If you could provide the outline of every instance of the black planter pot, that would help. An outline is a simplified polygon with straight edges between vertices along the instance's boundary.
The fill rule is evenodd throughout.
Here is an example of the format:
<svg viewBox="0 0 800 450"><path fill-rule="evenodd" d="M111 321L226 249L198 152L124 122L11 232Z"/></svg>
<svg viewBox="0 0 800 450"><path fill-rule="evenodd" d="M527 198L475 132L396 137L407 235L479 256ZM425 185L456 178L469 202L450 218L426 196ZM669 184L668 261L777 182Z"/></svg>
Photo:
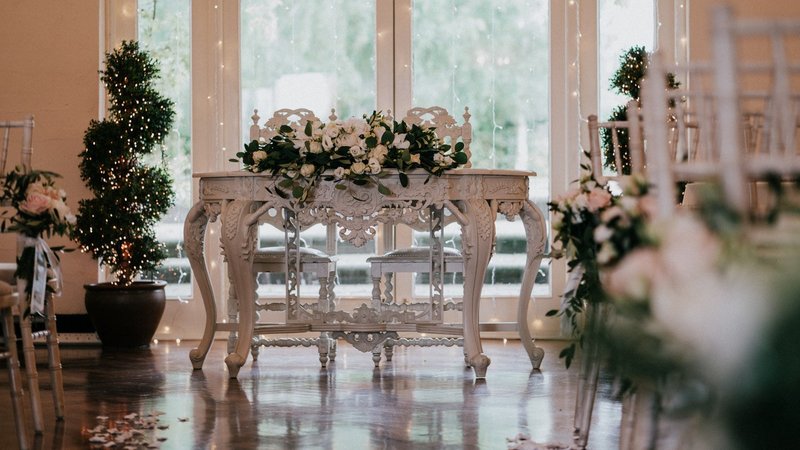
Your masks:
<svg viewBox="0 0 800 450"><path fill-rule="evenodd" d="M164 311L166 298L164 289L167 283L163 281L140 281L128 286L117 286L109 283L85 284L85 304L87 312L103 345L107 347L128 348L148 348L155 333Z"/></svg>

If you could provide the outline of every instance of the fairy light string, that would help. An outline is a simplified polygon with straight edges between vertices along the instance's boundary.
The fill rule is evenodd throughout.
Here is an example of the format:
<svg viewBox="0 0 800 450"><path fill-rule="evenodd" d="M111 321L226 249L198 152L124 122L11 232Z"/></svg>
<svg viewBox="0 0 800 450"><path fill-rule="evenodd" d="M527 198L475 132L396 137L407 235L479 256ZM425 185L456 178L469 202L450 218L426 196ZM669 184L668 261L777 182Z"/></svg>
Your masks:
<svg viewBox="0 0 800 450"><path fill-rule="evenodd" d="M162 96L151 86L159 71L154 60L133 41L126 41L117 49L106 55L106 67L101 76L110 98L109 117L101 121L92 121L84 136L84 149L80 166L81 177L95 197L80 201L75 236L82 251L90 253L111 269L116 284L129 285L143 272L153 272L166 256L166 248L156 239L154 226L160 217L165 214L174 201L171 176L164 166L146 166L140 159L162 143L172 126L175 113L172 101Z"/></svg>

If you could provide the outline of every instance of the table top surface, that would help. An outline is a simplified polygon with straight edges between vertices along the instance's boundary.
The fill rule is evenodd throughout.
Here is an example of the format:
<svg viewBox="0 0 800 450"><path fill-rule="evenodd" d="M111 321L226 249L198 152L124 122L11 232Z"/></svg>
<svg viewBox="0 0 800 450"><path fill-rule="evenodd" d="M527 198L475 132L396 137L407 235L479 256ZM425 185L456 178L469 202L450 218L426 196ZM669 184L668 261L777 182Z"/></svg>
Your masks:
<svg viewBox="0 0 800 450"><path fill-rule="evenodd" d="M522 176L529 177L536 176L536 172L528 171L508 169L461 168L446 171L442 176L446 177L478 175L481 176L511 176L518 177ZM210 178L233 177L251 177L258 176L269 177L273 175L268 172L264 172L256 173L243 170L236 170L234 171L226 171L204 172L193 173L193 178ZM417 169L405 172L410 176L417 175L426 175L429 173L422 169ZM386 171L391 174L395 169L390 169Z"/></svg>

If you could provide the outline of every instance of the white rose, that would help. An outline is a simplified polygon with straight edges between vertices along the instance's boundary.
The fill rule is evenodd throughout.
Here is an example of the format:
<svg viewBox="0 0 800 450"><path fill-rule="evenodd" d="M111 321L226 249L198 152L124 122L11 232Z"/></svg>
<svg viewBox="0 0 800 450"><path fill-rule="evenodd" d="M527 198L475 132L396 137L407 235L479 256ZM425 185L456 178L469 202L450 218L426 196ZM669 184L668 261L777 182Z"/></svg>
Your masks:
<svg viewBox="0 0 800 450"><path fill-rule="evenodd" d="M263 160L267 158L267 153L262 150L258 150L260 151L255 151L252 156L253 160L256 164Z"/></svg>
<svg viewBox="0 0 800 450"><path fill-rule="evenodd" d="M322 136L322 139L321 144L324 150L329 151L333 149L334 147L333 139L329 136L326 134Z"/></svg>
<svg viewBox="0 0 800 450"><path fill-rule="evenodd" d="M321 142L314 140L313 140L309 142L309 152L317 154L322 152L322 146Z"/></svg>
<svg viewBox="0 0 800 450"><path fill-rule="evenodd" d="M336 137L340 133L341 129L340 124L337 122L331 122L326 125L323 131L324 131L324 135L332 139Z"/></svg>
<svg viewBox="0 0 800 450"><path fill-rule="evenodd" d="M66 222L71 225L75 225L77 220L75 215L70 213L71 214L67 214L65 217Z"/></svg>
<svg viewBox="0 0 800 450"><path fill-rule="evenodd" d="M373 158L372 158L368 160L368 165L372 174L379 174L382 170L381 164L380 163L377 159Z"/></svg>
<svg viewBox="0 0 800 450"><path fill-rule="evenodd" d="M613 234L613 230L605 225L600 225L595 229L593 234L595 242L599 243L603 243L610 238Z"/></svg>
<svg viewBox="0 0 800 450"><path fill-rule="evenodd" d="M314 174L314 173L316 169L314 165L312 164L303 164L300 169L300 173L302 176L307 178Z"/></svg>
<svg viewBox="0 0 800 450"><path fill-rule="evenodd" d="M356 158L360 158L366 155L366 152L364 148L360 145L352 145L354 146L350 146L349 152L352 156Z"/></svg>
<svg viewBox="0 0 800 450"><path fill-rule="evenodd" d="M406 138L406 134L396 134L393 141L392 146L399 149L408 149L410 146L410 142L409 142L404 138Z"/></svg>
<svg viewBox="0 0 800 450"><path fill-rule="evenodd" d="M385 159L388 154L388 149L384 144L379 144L373 149L369 152L369 158L378 160L378 162L383 163Z"/></svg>
<svg viewBox="0 0 800 450"><path fill-rule="evenodd" d="M412 154L410 158L410 162L413 163L419 164L421 163L420 156L419 154Z"/></svg>
<svg viewBox="0 0 800 450"><path fill-rule="evenodd" d="M653 284L660 275L662 267L659 256L653 248L643 248L634 251L625 256L614 268L610 270L604 283L604 287L610 295L621 299L642 301L647 299L651 296Z"/></svg>
<svg viewBox="0 0 800 450"><path fill-rule="evenodd" d="M342 179L346 176L347 172L348 171L344 168L342 167L338 167L334 170L333 174L336 179Z"/></svg>
<svg viewBox="0 0 800 450"><path fill-rule="evenodd" d="M359 161L359 162L354 163L351 165L351 169L353 173L358 174L362 174L367 168L367 167L364 163Z"/></svg>
<svg viewBox="0 0 800 450"><path fill-rule="evenodd" d="M600 265L604 265L609 263L613 258L617 256L617 253L614 247L610 242L606 241L601 246L600 250L597 254L597 261Z"/></svg>

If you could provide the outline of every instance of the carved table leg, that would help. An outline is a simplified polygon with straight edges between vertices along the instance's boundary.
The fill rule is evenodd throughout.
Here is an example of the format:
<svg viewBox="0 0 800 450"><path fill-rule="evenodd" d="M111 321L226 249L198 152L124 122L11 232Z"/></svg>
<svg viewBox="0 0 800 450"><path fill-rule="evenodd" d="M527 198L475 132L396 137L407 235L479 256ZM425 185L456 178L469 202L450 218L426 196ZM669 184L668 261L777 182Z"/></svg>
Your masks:
<svg viewBox="0 0 800 450"><path fill-rule="evenodd" d="M473 368L476 378L480 379L485 378L487 369L491 361L482 351L479 328L479 313L481 293L484 278L490 257L495 231L495 213L485 200L477 199L460 201L466 221L461 228L464 259L464 305L463 309L464 323L464 350L467 356L467 364Z"/></svg>
<svg viewBox="0 0 800 450"><path fill-rule="evenodd" d="M205 202L201 201L195 204L187 215L184 225L184 246L192 271L195 280L198 285L206 313L206 319L202 338L199 343L197 348L192 349L189 354L190 360L194 369L201 369L206 356L209 350L214 336L216 325L216 305L213 291L205 259L204 248L205 231L209 220L216 219L216 213L212 213L209 218Z"/></svg>
<svg viewBox="0 0 800 450"><path fill-rule="evenodd" d="M251 201L241 200L236 200L227 204L223 214L221 239L227 262L230 276L235 287L236 297L239 302L239 316L236 347L234 352L225 357L225 362L228 367L230 378L236 378L240 369L246 362L252 341L255 310L255 292L253 288L255 280L252 268L252 260L255 243L254 235L256 227L249 219L255 203Z"/></svg>
<svg viewBox="0 0 800 450"><path fill-rule="evenodd" d="M536 346L530 332L527 319L529 306L536 276L539 270L545 247L546 237L545 220L539 208L531 201L527 199L520 213L526 234L527 246L527 256L520 294L517 317L520 339L530 359L533 369L539 369L544 356L544 350Z"/></svg>

